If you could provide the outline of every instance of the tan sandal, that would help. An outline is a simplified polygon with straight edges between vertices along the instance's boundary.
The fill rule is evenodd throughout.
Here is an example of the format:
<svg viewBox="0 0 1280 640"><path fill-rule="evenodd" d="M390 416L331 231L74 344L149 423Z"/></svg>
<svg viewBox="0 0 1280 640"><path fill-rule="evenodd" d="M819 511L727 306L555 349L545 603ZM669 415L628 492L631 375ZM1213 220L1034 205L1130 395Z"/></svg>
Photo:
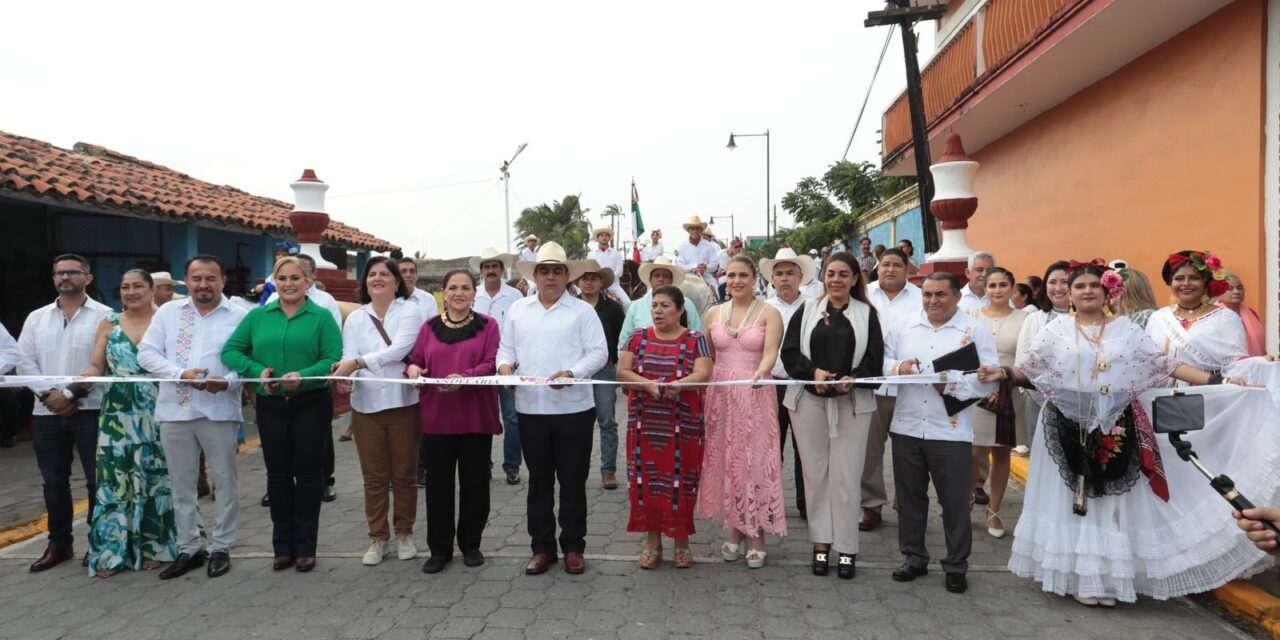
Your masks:
<svg viewBox="0 0 1280 640"><path fill-rule="evenodd" d="M641 552L638 564L640 568L649 570L656 569L661 562L663 553L661 546L657 549L646 547Z"/></svg>
<svg viewBox="0 0 1280 640"><path fill-rule="evenodd" d="M674 552L674 564L675 568L681 569L693 567L694 562L694 557L689 547L682 548L676 548Z"/></svg>

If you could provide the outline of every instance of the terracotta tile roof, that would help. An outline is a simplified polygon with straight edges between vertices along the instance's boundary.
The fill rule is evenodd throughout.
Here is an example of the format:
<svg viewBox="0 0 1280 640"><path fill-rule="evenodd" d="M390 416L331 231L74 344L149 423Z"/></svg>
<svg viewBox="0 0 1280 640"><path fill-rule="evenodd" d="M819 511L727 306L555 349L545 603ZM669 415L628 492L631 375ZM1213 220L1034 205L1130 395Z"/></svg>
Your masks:
<svg viewBox="0 0 1280 640"><path fill-rule="evenodd" d="M78 143L69 151L45 142L0 131L0 192L10 191L158 217L169 221L204 220L230 224L279 236L293 235L287 216L294 206L284 201L253 195L229 186L221 186L198 180L175 170L91 144ZM354 249L385 251L399 248L391 243L334 220L325 231L326 240Z"/></svg>

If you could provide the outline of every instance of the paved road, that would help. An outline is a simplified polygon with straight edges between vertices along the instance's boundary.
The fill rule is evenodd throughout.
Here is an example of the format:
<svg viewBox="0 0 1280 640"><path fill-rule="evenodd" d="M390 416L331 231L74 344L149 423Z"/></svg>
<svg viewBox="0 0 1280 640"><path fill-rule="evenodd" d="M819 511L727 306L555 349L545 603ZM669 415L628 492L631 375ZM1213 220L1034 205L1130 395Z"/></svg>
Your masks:
<svg viewBox="0 0 1280 640"><path fill-rule="evenodd" d="M806 569L810 550L803 521L789 508L789 538L770 541L768 566L758 571L720 561L716 554L721 534L715 526L701 521L693 545L700 564L689 570L673 570L668 559L657 571L642 571L633 564L643 536L626 532L627 493L601 489L595 475L589 483L588 573L570 577L557 568L542 577L522 575L529 548L524 525L525 486L511 487L498 478L491 483L493 509L482 547L490 562L473 570L456 561L440 574L424 576L418 562L390 560L370 569L358 561L366 545L361 483L353 443L338 443L338 501L323 506L319 566L312 574L270 571L270 523L266 510L256 504L266 484L262 457L256 450L240 456L243 526L229 575L210 581L201 571L163 583L152 573L125 573L107 580L87 578L80 567L68 564L42 574L28 574L24 568L44 548L41 538L0 550L0 638L198 638L202 640L250 638L525 638L529 639L786 638L1225 638L1244 637L1213 614L1185 600L1162 602L1147 600L1110 611L1086 609L1065 598L1048 595L1003 570L1011 541L988 538L976 512L970 590L961 596L944 591L940 570L907 585L891 581L889 574L897 564L895 515L889 510L880 530L864 535L856 579L816 578ZM943 553L939 514L935 510L928 542L935 554ZM1016 520L1022 495L1014 486L1005 510L1010 528ZM420 504L418 539L425 554L425 511ZM76 523L77 546L83 548L84 524ZM787 506L795 504L788 480Z"/></svg>

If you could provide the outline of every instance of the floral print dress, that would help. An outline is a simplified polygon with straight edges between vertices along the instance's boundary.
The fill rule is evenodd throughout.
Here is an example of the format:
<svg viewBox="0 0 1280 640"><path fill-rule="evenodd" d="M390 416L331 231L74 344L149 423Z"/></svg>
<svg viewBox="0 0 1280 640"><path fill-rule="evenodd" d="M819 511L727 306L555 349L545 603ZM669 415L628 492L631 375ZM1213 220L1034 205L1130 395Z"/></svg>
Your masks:
<svg viewBox="0 0 1280 640"><path fill-rule="evenodd" d="M102 397L96 455L96 505L91 517L89 572L94 576L98 571L139 570L149 561L172 561L176 555L176 532L169 478L154 413L157 391L156 384L123 383L110 385ZM137 348L120 326L118 314L108 316L112 326L106 345L107 376L147 376L137 361Z"/></svg>

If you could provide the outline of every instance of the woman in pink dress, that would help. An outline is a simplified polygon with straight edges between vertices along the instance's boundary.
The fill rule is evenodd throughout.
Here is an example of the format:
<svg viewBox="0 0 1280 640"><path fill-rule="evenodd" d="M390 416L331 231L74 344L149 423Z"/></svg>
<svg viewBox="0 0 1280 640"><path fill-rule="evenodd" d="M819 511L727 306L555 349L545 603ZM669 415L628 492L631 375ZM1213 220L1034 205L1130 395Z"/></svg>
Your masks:
<svg viewBox="0 0 1280 640"><path fill-rule="evenodd" d="M708 388L705 405L705 443L703 459L701 497L697 509L699 516L720 522L729 532L729 539L720 547L724 561L734 561L745 552L748 568L762 568L766 554L763 533L786 536L776 393L771 387L738 385ZM779 352L783 331L781 313L755 296L753 288L758 272L750 258L739 255L730 260L726 275L727 302L708 309L704 316L715 360L711 381L768 379Z"/></svg>

